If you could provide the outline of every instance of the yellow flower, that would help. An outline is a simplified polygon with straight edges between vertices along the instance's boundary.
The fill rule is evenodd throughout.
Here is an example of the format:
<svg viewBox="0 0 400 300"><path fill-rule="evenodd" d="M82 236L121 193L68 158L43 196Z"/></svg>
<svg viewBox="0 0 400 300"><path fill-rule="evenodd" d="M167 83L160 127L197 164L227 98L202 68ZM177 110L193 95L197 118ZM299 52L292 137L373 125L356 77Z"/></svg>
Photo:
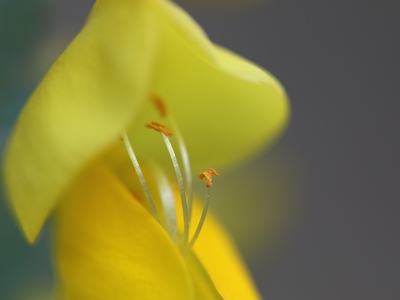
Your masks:
<svg viewBox="0 0 400 300"><path fill-rule="evenodd" d="M166 0L97 0L83 29L51 68L22 111L7 149L5 175L11 206L27 239L31 242L35 240L44 222L56 207L55 251L61 291L66 299L257 299L258 295L227 235L212 215L208 215L199 238L191 251L181 245L185 230L176 238L168 231L166 207L161 205L162 196L155 197L155 208L160 214L160 223L146 202L146 193L141 190L129 160L129 140L142 165L152 193L162 186L157 170L167 170L168 152L161 147L162 139L143 125L160 118L149 99L155 95L162 98L178 126L195 169L207 167L225 167L242 160L275 139L286 124L288 109L285 93L278 81L265 71L232 53L211 43L198 25L176 5ZM199 220L202 208L195 201L192 219ZM177 190L169 179L163 178L166 183L160 192ZM181 218L181 208L177 204L179 229L189 224ZM195 225L191 225L190 237L194 234ZM127 149L120 140L122 134Z"/></svg>

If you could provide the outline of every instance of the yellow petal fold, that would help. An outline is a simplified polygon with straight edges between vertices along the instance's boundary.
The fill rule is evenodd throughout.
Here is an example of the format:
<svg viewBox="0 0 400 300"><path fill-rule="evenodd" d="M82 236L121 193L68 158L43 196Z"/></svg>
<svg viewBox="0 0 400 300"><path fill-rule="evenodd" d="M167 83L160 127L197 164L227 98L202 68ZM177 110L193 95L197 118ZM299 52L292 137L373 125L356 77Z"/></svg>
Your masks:
<svg viewBox="0 0 400 300"><path fill-rule="evenodd" d="M183 258L164 230L115 176L106 169L101 167L95 167L85 173L82 179L72 190L57 210L55 234L56 243L55 252L56 266L58 270L60 285L60 292L64 299L85 300L135 299L146 300L160 299L171 300L188 300L193 299L193 286Z"/></svg>
<svg viewBox="0 0 400 300"><path fill-rule="evenodd" d="M157 20L145 1L140 0L130 1L101 1L97 3L85 27L54 64L25 106L20 116L7 150L5 176L12 206L29 241L34 241L44 221L62 194L73 181L79 172L113 141L117 140L118 134L136 115L147 93L157 37Z"/></svg>
<svg viewBox="0 0 400 300"><path fill-rule="evenodd" d="M179 125L195 168L199 166L211 166L218 168L235 163L253 154L263 146L271 144L279 135L285 127L288 119L289 107L285 91L277 80L269 73L237 55L211 43L190 17L173 4L165 5L167 1L157 1L163 4L157 7L161 24L160 40L150 93L162 98ZM145 130L142 125L157 118L157 112L149 105L134 128L132 128L130 136L135 143L135 150L141 155L162 160L159 137Z"/></svg>

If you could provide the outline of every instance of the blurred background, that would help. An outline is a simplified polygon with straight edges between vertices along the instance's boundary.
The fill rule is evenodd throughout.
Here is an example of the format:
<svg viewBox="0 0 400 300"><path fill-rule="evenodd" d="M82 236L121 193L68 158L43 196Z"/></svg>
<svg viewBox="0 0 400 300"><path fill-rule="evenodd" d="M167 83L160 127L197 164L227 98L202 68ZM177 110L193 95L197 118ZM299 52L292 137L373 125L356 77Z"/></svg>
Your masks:
<svg viewBox="0 0 400 300"><path fill-rule="evenodd" d="M180 4L201 24L212 40L240 54L267 69L282 81L291 99L292 119L287 132L277 145L248 164L220 178L214 193L212 206L233 234L265 299L283 300L294 299L334 300L339 299L400 299L400 186L398 182L400 166L399 150L400 50L400 3L394 0L338 0L334 1L320 0L212 0L180 0ZM7 136L20 108L44 73L82 26L94 0L0 0L0 144L2 151ZM53 280L47 228L36 246L28 246L8 212L4 201L0 201L0 299L44 299L52 292Z"/></svg>

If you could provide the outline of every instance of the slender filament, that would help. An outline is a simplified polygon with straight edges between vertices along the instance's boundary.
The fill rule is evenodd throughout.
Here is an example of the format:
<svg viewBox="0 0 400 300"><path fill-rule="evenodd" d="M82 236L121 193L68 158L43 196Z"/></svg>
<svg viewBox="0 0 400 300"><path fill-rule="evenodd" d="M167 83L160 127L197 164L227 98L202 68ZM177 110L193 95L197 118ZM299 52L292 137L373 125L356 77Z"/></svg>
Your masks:
<svg viewBox="0 0 400 300"><path fill-rule="evenodd" d="M205 201L202 213L198 224L195 232L188 246L189 251L193 246L197 239L200 233L206 218L207 213L210 201L210 192L211 188L207 186L206 191Z"/></svg>
<svg viewBox="0 0 400 300"><path fill-rule="evenodd" d="M152 214L155 219L161 224L159 215L158 214L154 201L152 197L144 176L137 159L135 155L126 132L123 132L122 137L123 140L129 156L134 167L137 175L139 179L141 185L143 189L149 206Z"/></svg>
<svg viewBox="0 0 400 300"><path fill-rule="evenodd" d="M192 176L189 156L184 140L176 123L174 119L171 115L168 115L168 119L172 127L172 130L174 133L178 142L179 148L180 153L183 165L185 176L185 180L187 193L188 215L189 213L188 219L191 220L192 207L193 199Z"/></svg>
<svg viewBox="0 0 400 300"><path fill-rule="evenodd" d="M182 202L183 218L184 223L183 242L184 245L187 245L188 241L189 225L189 217L188 208L186 200L186 196L184 186L182 175L176 156L170 141L168 137L162 132L161 133L171 158L174 168L180 192L181 202Z"/></svg>
<svg viewBox="0 0 400 300"><path fill-rule="evenodd" d="M164 173L162 169L158 167L158 165L153 163L149 163L149 165L157 183L158 188L163 209L163 213L165 225L167 231L173 242L177 242L177 236L178 228L177 230L176 211L174 193L165 173Z"/></svg>

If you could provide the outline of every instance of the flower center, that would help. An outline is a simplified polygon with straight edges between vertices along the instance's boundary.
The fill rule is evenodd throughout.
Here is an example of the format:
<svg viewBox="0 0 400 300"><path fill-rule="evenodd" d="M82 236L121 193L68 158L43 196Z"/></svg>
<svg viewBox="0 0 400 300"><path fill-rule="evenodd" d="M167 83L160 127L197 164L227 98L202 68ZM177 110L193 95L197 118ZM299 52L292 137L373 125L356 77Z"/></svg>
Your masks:
<svg viewBox="0 0 400 300"><path fill-rule="evenodd" d="M173 135L171 130L163 124L156 122L151 122L145 126L155 130L160 133L170 156L175 173L179 189L181 204L183 215L183 232L179 239L176 220L176 212L174 195L167 178L163 172L154 165L152 171L155 176L159 189L164 222L162 222L160 216L145 178L135 154L128 137L125 131L121 137L138 177L152 215L160 225L164 227L175 244L179 245L182 253L186 253L192 248L200 233L206 218L210 200L210 189L212 185L212 175L220 176L213 168L199 174L199 179L206 179L206 193L204 207L199 222L191 239L189 241L189 232L191 221L193 196L191 170L188 153L185 144L176 124L172 117L168 114L165 104L159 97L153 96L152 101L162 117L168 117L168 121L172 126L175 135L178 142L181 161L184 167L184 176L183 176L173 147L169 139Z"/></svg>

